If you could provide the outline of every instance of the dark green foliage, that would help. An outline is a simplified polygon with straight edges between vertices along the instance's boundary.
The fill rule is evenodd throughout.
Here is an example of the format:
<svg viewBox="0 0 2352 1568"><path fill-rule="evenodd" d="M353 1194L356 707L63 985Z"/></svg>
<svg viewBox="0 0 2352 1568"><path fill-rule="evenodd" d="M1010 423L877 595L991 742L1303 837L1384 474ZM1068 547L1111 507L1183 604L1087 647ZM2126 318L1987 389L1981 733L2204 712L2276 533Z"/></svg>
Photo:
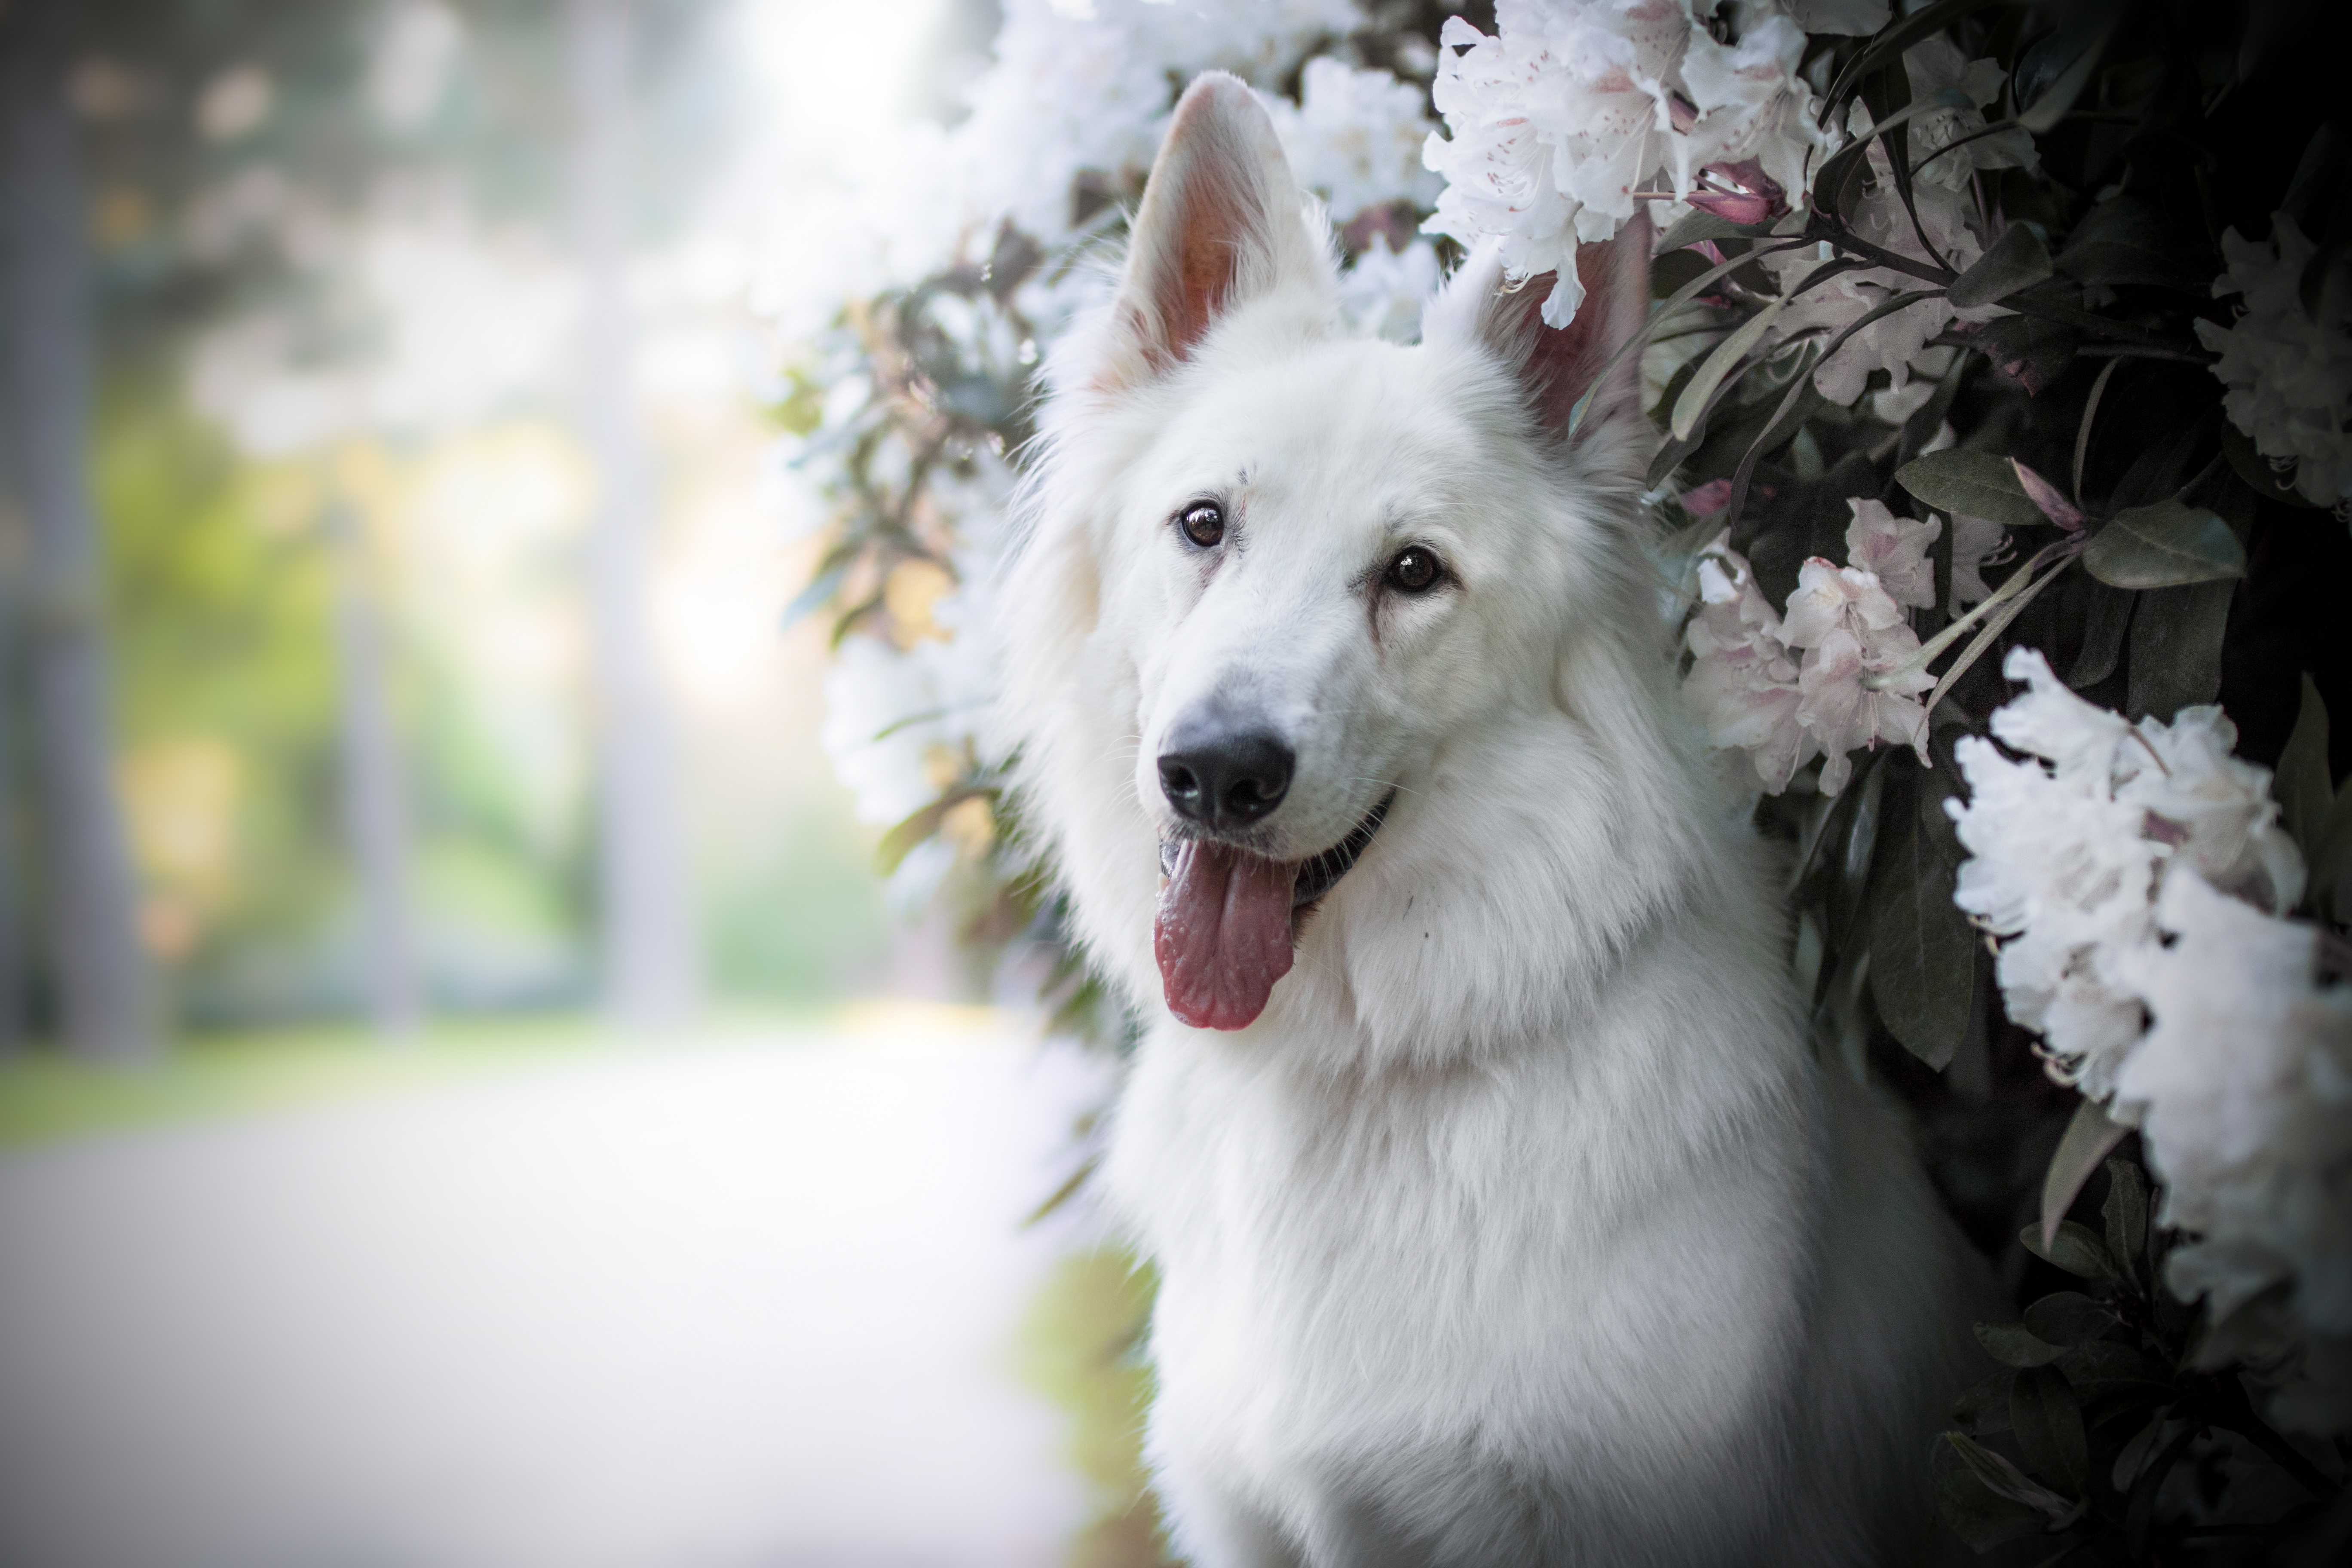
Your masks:
<svg viewBox="0 0 2352 1568"><path fill-rule="evenodd" d="M1978 1324L1977 1337L2003 1369L1957 1401L1937 1503L1948 1526L1980 1552L2028 1532L2043 1538L2022 1562L2169 1563L2197 1542L2208 1543L2199 1561L2264 1563L2273 1547L2306 1535L2337 1489L2310 1458L2262 1420L2212 1336L2158 1284L2173 1236L2150 1224L2151 1194L2136 1159L2109 1159L2101 1205L2104 1236L2067 1220L2048 1249L2035 1226L2021 1240L2084 1282L2039 1296L2024 1309L2022 1322ZM2243 1521L2235 1548L2212 1545L2216 1531L2183 1515L2182 1502L2197 1492L2210 1515L2213 1483L2225 1469L2241 1476L2269 1468L2281 1484L2259 1493L2294 1498L2282 1515Z"/></svg>

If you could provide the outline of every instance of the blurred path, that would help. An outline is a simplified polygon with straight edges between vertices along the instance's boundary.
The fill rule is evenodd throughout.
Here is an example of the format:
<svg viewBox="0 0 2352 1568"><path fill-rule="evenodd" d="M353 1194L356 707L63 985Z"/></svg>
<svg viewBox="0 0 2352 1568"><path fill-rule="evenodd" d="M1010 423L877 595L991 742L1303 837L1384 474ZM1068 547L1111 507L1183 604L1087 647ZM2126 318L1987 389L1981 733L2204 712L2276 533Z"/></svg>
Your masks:
<svg viewBox="0 0 2352 1568"><path fill-rule="evenodd" d="M1069 1114L1094 1091L1090 1068L1000 1036L697 1047L598 1057L526 1078L365 1106L37 1151L0 1158L0 1568L1045 1568L1086 1511L1078 1483L1055 1460L1064 1422L1004 1375L1008 1339L1054 1244L1014 1225L1061 1178Z"/></svg>

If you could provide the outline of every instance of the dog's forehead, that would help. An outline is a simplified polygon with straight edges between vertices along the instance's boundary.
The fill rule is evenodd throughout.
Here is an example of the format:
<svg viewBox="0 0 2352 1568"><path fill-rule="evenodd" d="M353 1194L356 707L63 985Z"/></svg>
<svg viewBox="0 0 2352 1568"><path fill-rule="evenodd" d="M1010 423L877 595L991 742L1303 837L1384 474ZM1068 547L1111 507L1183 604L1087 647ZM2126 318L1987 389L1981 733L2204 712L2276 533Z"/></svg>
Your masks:
<svg viewBox="0 0 2352 1568"><path fill-rule="evenodd" d="M1459 400L1444 395L1423 352L1381 342L1342 341L1228 366L1209 365L1155 444L1151 481L1168 489L1235 494L1252 516L1265 523L1309 510L1324 523L1356 520L1377 529L1384 517L1438 510L1480 464L1480 433L1458 413Z"/></svg>

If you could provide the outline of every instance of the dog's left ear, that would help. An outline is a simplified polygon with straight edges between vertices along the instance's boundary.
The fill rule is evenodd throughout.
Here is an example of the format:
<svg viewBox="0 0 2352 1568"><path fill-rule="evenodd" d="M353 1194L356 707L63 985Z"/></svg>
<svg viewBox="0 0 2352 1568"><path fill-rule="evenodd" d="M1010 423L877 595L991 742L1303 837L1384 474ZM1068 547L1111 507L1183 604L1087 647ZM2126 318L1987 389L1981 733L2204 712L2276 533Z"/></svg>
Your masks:
<svg viewBox="0 0 2352 1568"><path fill-rule="evenodd" d="M1134 225L1107 342L1091 379L1098 389L1117 392L1164 374L1190 357L1223 313L1290 284L1320 285L1328 268L1304 220L1302 202L1268 114L1244 82L1223 71L1196 77L1179 101L1167 136L1155 160Z"/></svg>
<svg viewBox="0 0 2352 1568"><path fill-rule="evenodd" d="M1652 433L1641 407L1640 353L1620 351L1643 331L1648 316L1652 227L1645 214L1637 212L1610 241L1579 246L1576 267L1583 296L1565 330L1547 326L1541 313L1557 283L1557 274L1544 272L1513 287L1507 283L1497 247L1489 241L1473 251L1428 314L1423 341L1473 341L1497 358L1519 383L1534 422L1546 437L1571 445L1590 470L1601 477L1638 483L1647 463ZM1590 391L1591 399L1570 433L1571 416Z"/></svg>

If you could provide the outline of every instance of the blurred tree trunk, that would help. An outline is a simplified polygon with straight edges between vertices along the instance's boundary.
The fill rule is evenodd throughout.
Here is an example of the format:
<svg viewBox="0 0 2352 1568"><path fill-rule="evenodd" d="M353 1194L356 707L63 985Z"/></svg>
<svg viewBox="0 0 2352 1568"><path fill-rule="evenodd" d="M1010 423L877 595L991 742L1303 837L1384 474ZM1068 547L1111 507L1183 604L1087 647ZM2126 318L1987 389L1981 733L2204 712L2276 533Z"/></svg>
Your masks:
<svg viewBox="0 0 2352 1568"><path fill-rule="evenodd" d="M673 742L646 604L653 508L648 460L632 385L633 336L624 278L629 224L627 9L624 0L566 0L568 64L573 120L570 205L587 284L582 316L580 384L582 426L600 478L589 563L596 736L602 953L606 1004L617 1020L633 1027L656 1027L679 1021L691 1008L695 988L694 942Z"/></svg>
<svg viewBox="0 0 2352 1568"><path fill-rule="evenodd" d="M337 553L337 626L341 690L341 753L344 826L358 884L360 979L370 1020L380 1036L393 1038L414 1031L419 1006L407 895L408 816L390 695L390 663L373 554L363 531L346 507L338 505L329 517L329 531Z"/></svg>
<svg viewBox="0 0 2352 1568"><path fill-rule="evenodd" d="M0 181L6 261L5 293L5 385L30 534L30 724L45 916L59 1033L71 1049L95 1057L131 1058L152 1050L145 960L137 937L135 888L113 776L110 670L100 636L100 553L86 472L91 342L77 130L64 95L76 7L71 0L12 0L0 14L0 114L5 114L5 181Z"/></svg>
<svg viewBox="0 0 2352 1568"><path fill-rule="evenodd" d="M11 1054L25 1043L26 1017L26 893L17 764L21 692L18 635L22 597L21 563L14 558L22 523L21 494L8 442L0 437L0 507L5 507L5 522L0 524L0 1057ZM0 395L0 429L17 424L8 397Z"/></svg>

